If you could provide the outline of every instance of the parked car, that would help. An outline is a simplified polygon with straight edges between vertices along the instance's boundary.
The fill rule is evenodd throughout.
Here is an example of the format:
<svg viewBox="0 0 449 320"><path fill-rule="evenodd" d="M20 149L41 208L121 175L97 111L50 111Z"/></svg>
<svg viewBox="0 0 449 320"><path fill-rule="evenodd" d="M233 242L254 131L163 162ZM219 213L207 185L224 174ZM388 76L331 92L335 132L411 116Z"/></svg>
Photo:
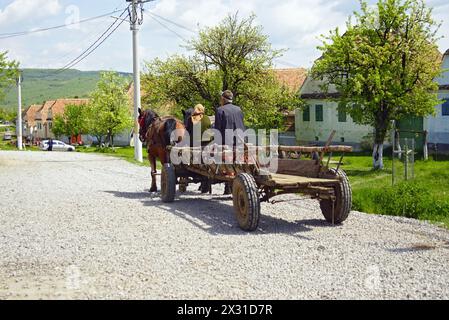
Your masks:
<svg viewBox="0 0 449 320"><path fill-rule="evenodd" d="M58 140L53 140L53 151L75 151L75 147ZM49 140L42 140L40 144L40 149L46 151L48 150L48 144Z"/></svg>
<svg viewBox="0 0 449 320"><path fill-rule="evenodd" d="M12 140L12 133L10 132L5 132L3 139L4 141L8 141Z"/></svg>

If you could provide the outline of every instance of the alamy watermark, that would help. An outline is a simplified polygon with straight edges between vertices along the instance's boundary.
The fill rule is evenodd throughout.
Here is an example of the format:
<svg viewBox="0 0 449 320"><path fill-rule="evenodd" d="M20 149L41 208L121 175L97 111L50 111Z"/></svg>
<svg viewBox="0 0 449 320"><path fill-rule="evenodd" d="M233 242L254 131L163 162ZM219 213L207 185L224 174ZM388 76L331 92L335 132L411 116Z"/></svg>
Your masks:
<svg viewBox="0 0 449 320"><path fill-rule="evenodd" d="M224 135L218 129L211 129L205 130L202 134L200 126L193 126L192 139L188 131L178 129L172 132L170 141L181 141L170 151L170 160L174 165L185 164L224 164L229 165L234 164L241 165L250 164L265 168L268 171L275 172L278 167L278 146L279 134L278 130L273 129L268 132L264 129L260 130L248 129L244 131L239 129L235 130L229 129L225 130Z"/></svg>

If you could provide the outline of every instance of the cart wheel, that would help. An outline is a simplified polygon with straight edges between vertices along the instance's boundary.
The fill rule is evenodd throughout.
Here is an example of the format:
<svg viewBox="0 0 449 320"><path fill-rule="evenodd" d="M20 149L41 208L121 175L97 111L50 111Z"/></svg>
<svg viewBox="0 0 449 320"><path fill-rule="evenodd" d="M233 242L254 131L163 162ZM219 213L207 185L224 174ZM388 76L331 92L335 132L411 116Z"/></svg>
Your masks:
<svg viewBox="0 0 449 320"><path fill-rule="evenodd" d="M232 190L234 211L239 224L240 228L246 231L254 231L258 225L260 217L260 200L257 185L252 175L245 173L240 173L234 180Z"/></svg>
<svg viewBox="0 0 449 320"><path fill-rule="evenodd" d="M162 201L167 203L169 202L173 202L175 197L176 189L176 176L174 168L171 164L164 164L164 165L161 172L161 197Z"/></svg>
<svg viewBox="0 0 449 320"><path fill-rule="evenodd" d="M328 173L323 176L329 178L339 178L341 181L339 185L335 187L335 194L336 198L334 204L334 215L332 212L332 201L325 199L321 200L320 203L321 210L326 220L331 223L339 224L346 220L348 216L351 209L352 203L352 192L350 184L346 174L343 170L329 169Z"/></svg>

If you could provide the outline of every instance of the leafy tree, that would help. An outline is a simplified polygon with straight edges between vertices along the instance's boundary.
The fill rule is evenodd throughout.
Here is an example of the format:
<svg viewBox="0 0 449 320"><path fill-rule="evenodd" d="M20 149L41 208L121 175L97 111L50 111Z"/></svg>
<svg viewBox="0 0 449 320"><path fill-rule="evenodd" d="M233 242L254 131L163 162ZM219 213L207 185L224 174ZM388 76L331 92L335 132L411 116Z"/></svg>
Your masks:
<svg viewBox="0 0 449 320"><path fill-rule="evenodd" d="M13 84L17 77L18 73L18 66L19 66L18 62L14 61L9 61L7 57L7 52L0 52L0 100L4 99L5 94L4 90L5 91L9 85Z"/></svg>
<svg viewBox="0 0 449 320"><path fill-rule="evenodd" d="M113 146L113 139L115 135L132 126L132 119L130 111L129 102L126 90L127 86L127 81L115 72L103 72L95 90L91 95L91 102L89 110L88 131L93 135L99 137L106 136L106 141Z"/></svg>
<svg viewBox="0 0 449 320"><path fill-rule="evenodd" d="M143 100L145 104L150 105L162 113L170 112L180 116L182 109L189 108L200 102L205 106L207 114L213 114L215 108L219 107L220 92L229 89L234 93L234 102L241 106L246 116L246 122L252 127L277 127L281 124L282 116L281 111L287 106L291 108L300 107L300 101L296 94L286 90L274 77L273 73L269 70L273 65L273 59L281 55L281 51L272 49L267 36L263 34L261 26L255 25L255 15L240 20L236 14L227 17L217 26L201 30L197 38L190 41L186 47L193 53L189 56L176 55L164 60L156 59L146 63L147 71L142 80L142 86L145 93Z"/></svg>
<svg viewBox="0 0 449 320"><path fill-rule="evenodd" d="M87 133L87 123L86 119L87 115L86 109L84 105L67 105L64 110L63 115L56 115L53 123L52 130L54 134L58 137L64 135L68 137L77 136L81 134Z"/></svg>
<svg viewBox="0 0 449 320"><path fill-rule="evenodd" d="M15 123L17 118L17 111L15 110L9 110L6 108L0 108L0 120L4 120Z"/></svg>
<svg viewBox="0 0 449 320"><path fill-rule="evenodd" d="M70 139L70 135L68 132L67 128L63 115L58 114L54 116L52 126L52 131L54 135L58 138L65 135L65 136L69 137L69 141Z"/></svg>
<svg viewBox="0 0 449 320"><path fill-rule="evenodd" d="M104 141L104 138L107 133L107 131L104 127L102 122L98 120L98 109L91 103L85 106L86 110L86 123L87 131L90 135L94 136L97 140L100 147Z"/></svg>
<svg viewBox="0 0 449 320"><path fill-rule="evenodd" d="M342 95L338 100L339 108L348 112L357 123L371 125L375 128L373 155L373 166L377 169L383 168L382 150L391 120L399 120L407 115L424 116L434 113L434 106L438 104L437 95L438 86L433 80L439 75L441 59L436 42L436 32L440 26L432 19L431 11L422 0L380 0L375 7L368 6L368 2L361 0L361 12L355 14L355 23L347 22L347 32L341 34L337 28L323 39L323 45L318 48L322 51L322 58L317 61L312 70L312 76L325 80L325 89L332 83Z"/></svg>

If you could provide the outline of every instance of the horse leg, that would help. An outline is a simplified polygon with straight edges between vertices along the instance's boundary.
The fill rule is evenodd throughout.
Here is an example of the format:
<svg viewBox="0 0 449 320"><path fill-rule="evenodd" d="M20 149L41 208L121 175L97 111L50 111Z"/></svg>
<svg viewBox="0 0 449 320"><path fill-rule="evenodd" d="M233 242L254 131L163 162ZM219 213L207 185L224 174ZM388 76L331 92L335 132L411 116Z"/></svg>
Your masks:
<svg viewBox="0 0 449 320"><path fill-rule="evenodd" d="M149 154L149 158L151 170L151 180L152 178L150 192L155 192L157 191L156 178L156 172L157 174L156 165L156 159L154 156L150 156Z"/></svg>

